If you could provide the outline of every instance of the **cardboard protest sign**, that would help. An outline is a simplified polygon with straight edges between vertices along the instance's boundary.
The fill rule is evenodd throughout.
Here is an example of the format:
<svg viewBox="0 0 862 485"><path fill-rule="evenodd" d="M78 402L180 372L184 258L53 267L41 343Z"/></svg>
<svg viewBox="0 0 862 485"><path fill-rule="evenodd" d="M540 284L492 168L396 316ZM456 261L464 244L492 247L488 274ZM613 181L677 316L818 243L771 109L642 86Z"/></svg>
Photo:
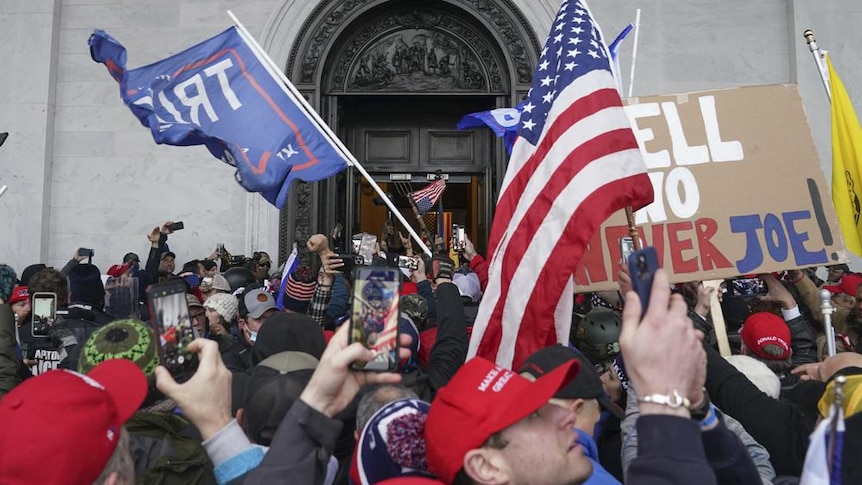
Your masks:
<svg viewBox="0 0 862 485"><path fill-rule="evenodd" d="M727 89L670 96L643 97L629 100L626 108L647 163L656 196L654 203L635 214L642 242L656 248L661 264L669 273L672 282L717 279L846 261L844 243L796 85L772 85ZM594 236L575 273L576 291L592 291L614 288L621 255L617 239L628 234L624 212L620 211L609 219Z"/></svg>

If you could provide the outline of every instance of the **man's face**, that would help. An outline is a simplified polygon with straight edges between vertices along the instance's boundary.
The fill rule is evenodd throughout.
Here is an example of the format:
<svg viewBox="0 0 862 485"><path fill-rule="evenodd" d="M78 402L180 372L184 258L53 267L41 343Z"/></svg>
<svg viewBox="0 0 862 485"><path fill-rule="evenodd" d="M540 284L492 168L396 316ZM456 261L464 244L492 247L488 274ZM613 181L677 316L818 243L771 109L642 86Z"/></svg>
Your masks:
<svg viewBox="0 0 862 485"><path fill-rule="evenodd" d="M836 267L830 267L828 271L827 280L831 282L836 282L840 280L844 273L843 269Z"/></svg>
<svg viewBox="0 0 862 485"><path fill-rule="evenodd" d="M193 326L196 328L200 336L204 336L204 334L206 327L207 317L205 309L202 307L194 306L189 308L189 312Z"/></svg>
<svg viewBox="0 0 862 485"><path fill-rule="evenodd" d="M29 314L31 310L31 305L29 299L21 301L12 304L11 307L13 312L19 325L22 323Z"/></svg>
<svg viewBox="0 0 862 485"><path fill-rule="evenodd" d="M267 280L271 266L271 260L268 254L264 252L260 252L260 258L255 267L255 276L260 280Z"/></svg>
<svg viewBox="0 0 862 485"><path fill-rule="evenodd" d="M243 337L249 345L254 345L254 341L252 338L252 334L256 335L260 330L263 323L263 319L255 319L250 316L246 316L245 318L239 320L239 325L242 330Z"/></svg>
<svg viewBox="0 0 862 485"><path fill-rule="evenodd" d="M553 485L581 484L592 474L592 465L584 454L584 450L576 441L577 436L573 429L575 422L575 414L565 408L552 404L546 404L538 410L502 431L502 438L508 444L499 451L503 456L508 467L509 483L516 484Z"/></svg>
<svg viewBox="0 0 862 485"><path fill-rule="evenodd" d="M175 260L172 256L167 256L160 260L159 271L165 273L173 273L175 269Z"/></svg>

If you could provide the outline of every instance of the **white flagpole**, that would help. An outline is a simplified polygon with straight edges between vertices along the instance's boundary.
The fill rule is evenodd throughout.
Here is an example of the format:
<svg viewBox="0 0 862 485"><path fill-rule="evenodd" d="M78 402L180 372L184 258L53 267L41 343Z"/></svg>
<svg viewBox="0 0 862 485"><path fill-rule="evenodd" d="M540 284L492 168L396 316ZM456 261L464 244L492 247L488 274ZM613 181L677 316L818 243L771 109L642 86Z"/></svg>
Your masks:
<svg viewBox="0 0 862 485"><path fill-rule="evenodd" d="M344 155L352 166L357 169L377 193L423 251L429 257L433 256L432 252L422 240L378 184L373 179L355 157L332 131L328 124L324 122L303 96L270 57L233 13L229 9L227 12L243 39L257 56L269 73L273 77L281 80L290 92L301 104L306 111L324 131L334 147Z"/></svg>
<svg viewBox="0 0 862 485"><path fill-rule="evenodd" d="M803 36L806 40L820 74L828 98L831 103L831 92L828 71L822 60L823 53L816 42L813 31L809 29L803 32Z"/></svg>
<svg viewBox="0 0 862 485"><path fill-rule="evenodd" d="M633 94L633 89L638 45L641 10L639 7L636 12L636 16L634 30L632 61L630 71L630 80L628 88L628 98L631 98Z"/></svg>

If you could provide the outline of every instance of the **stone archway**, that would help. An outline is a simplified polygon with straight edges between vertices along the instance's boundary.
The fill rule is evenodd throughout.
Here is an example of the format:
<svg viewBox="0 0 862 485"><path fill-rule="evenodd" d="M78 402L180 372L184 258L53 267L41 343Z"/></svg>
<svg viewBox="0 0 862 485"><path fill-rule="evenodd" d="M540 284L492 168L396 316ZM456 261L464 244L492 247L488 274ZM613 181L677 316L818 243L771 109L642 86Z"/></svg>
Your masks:
<svg viewBox="0 0 862 485"><path fill-rule="evenodd" d="M262 37L262 44L279 64L285 60L286 72L300 91L335 129L338 125L337 106L330 103L330 92L347 92L356 87L357 59L351 56L362 55L361 49L368 48L370 38L380 40L378 31L356 32L357 24L369 25L368 18L394 6L402 13L401 24L407 25L413 22L416 32L441 20L421 12L437 11L451 13L447 17L447 32L460 31L456 37L469 46L473 56L471 61L482 75L472 74L471 79L481 77L483 81L460 79L456 88L496 94L507 100L500 105L510 105L523 96L529 88L539 49L535 25L550 23L545 1L519 1L531 17L530 22L512 0L444 0L417 2L377 0L346 0L324 1L311 5L300 0L287 0L281 3L268 24ZM327 190L320 184L299 184L291 191L290 210L281 213L278 235L279 254L282 260L294 242L303 240L321 225L322 217L318 207ZM421 11L410 20L411 7ZM305 21L297 30L301 18ZM263 220L273 220L271 214ZM379 26L384 22L370 23Z"/></svg>

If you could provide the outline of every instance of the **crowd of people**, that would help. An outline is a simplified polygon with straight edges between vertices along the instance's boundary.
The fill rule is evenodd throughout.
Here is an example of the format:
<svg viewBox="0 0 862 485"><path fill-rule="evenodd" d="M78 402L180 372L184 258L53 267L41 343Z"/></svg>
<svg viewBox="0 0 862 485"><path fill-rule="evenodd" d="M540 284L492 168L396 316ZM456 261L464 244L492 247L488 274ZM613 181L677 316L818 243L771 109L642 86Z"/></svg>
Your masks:
<svg viewBox="0 0 862 485"><path fill-rule="evenodd" d="M862 455L862 277L843 264L830 267L824 282L811 269L759 275L765 294L736 294L730 281L719 295L733 356L720 355L710 312L713 290L697 281L671 286L663 269L656 273L649 300L640 302L624 264L618 276L619 290L576 295L570 342L539 350L511 370L479 357L467 359L469 337L487 280L488 265L469 239L454 259L443 253L430 258L414 255L409 238L384 238L371 256L371 266L396 267L399 274L398 367L390 372L359 371L356 364L373 360L375 353L352 337L354 285L338 242L318 233L307 240L305 263L277 268L263 250L248 258L231 256L220 246L206 257L178 266L167 241L174 225L169 221L147 234L149 249L144 263L133 251L109 268L97 268L81 250L60 270L36 264L17 270L0 264L0 484L356 484L777 484L797 483L804 470L810 435L833 406L836 376L845 376L843 408L846 422L839 483L862 483L862 468L852 457ZM161 283L183 281L189 318L197 338L184 349L198 360L194 374L181 380L161 364L161 315L152 313L147 290ZM830 358L819 294L821 288L833 292L836 355ZM39 301L47 295L54 300L49 316ZM398 267L399 256L413 258L412 268Z"/></svg>

